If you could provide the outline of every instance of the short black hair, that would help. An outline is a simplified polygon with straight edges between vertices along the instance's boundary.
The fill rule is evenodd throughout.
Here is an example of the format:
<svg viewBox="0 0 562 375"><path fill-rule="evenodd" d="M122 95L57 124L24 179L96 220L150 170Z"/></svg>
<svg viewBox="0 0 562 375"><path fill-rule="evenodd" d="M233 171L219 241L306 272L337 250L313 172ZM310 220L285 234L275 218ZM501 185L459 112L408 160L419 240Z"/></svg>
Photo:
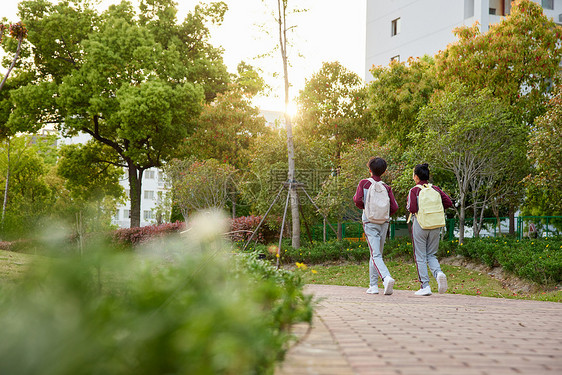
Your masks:
<svg viewBox="0 0 562 375"><path fill-rule="evenodd" d="M419 164L415 166L414 170L414 174L417 175L420 180L425 181L429 180L430 173L428 163L423 163L425 164Z"/></svg>
<svg viewBox="0 0 562 375"><path fill-rule="evenodd" d="M387 165L386 161L382 158L378 157L372 157L367 164L367 165L372 173L372 174L380 177L386 170L387 169Z"/></svg>

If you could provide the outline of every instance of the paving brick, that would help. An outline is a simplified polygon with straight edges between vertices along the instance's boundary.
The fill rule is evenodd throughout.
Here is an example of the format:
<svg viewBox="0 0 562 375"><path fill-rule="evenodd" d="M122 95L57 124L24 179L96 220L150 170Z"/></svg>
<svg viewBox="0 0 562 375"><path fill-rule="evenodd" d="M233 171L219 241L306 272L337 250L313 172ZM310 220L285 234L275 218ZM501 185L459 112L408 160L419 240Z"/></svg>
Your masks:
<svg viewBox="0 0 562 375"><path fill-rule="evenodd" d="M324 299L317 308L313 329L305 339L289 351L285 363L277 369L275 375L327 374L391 375L404 374L452 374L469 375L558 374L562 373L562 304L545 302L513 300L446 294L422 298L414 296L412 291L396 290L392 296L369 296L364 293L364 288L312 285L307 287L307 291ZM296 336L303 335L308 328L306 324L294 328Z"/></svg>

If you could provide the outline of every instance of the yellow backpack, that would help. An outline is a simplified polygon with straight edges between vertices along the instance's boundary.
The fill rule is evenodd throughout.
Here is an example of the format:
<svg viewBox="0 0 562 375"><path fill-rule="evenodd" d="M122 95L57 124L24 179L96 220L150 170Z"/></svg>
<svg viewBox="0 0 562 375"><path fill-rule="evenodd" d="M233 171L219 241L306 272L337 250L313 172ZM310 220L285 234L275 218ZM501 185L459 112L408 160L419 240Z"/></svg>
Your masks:
<svg viewBox="0 0 562 375"><path fill-rule="evenodd" d="M432 184L428 183L421 186L421 190L418 196L418 211L416 214L417 221L422 229L433 229L443 227L445 226L445 220L444 209L441 196L439 192L432 188Z"/></svg>

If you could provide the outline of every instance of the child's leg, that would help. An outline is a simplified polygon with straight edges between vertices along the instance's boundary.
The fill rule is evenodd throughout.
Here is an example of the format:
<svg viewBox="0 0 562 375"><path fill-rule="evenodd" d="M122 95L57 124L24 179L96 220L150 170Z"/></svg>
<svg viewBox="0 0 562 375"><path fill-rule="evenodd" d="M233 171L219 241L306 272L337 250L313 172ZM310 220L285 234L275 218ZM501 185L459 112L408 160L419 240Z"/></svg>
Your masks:
<svg viewBox="0 0 562 375"><path fill-rule="evenodd" d="M370 274L370 285L372 286L377 285L379 275L383 279L390 274L382 258L381 237L383 226L388 226L385 224L381 225L372 223L363 223L364 230L370 250L370 260L369 264Z"/></svg>
<svg viewBox="0 0 562 375"><path fill-rule="evenodd" d="M440 234L440 229L434 229L429 231L427 241L427 262L431 271L431 272L436 279L438 274L441 270L439 262L436 256L438 250Z"/></svg>
<svg viewBox="0 0 562 375"><path fill-rule="evenodd" d="M414 255L417 267L418 275L419 280L422 288L429 286L429 277L427 265L427 249L428 231L421 228L418 223L415 217L412 224L412 234L414 245Z"/></svg>

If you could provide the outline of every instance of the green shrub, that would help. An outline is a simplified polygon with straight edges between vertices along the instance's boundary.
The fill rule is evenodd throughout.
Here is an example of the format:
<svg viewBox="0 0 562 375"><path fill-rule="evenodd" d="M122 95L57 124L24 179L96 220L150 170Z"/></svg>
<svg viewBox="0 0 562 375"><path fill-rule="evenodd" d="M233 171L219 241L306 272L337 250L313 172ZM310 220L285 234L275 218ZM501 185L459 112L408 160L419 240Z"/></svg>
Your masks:
<svg viewBox="0 0 562 375"><path fill-rule="evenodd" d="M86 249L83 257L60 257L30 268L31 272L23 282L0 288L0 325L3 329L0 344L0 374L7 374L151 374L179 373L189 374L272 374L275 362L282 358L291 338L288 329L294 323L312 320L311 297L303 295L303 283L299 274L273 268L253 255L233 255L226 244L198 230L199 238L160 241L154 246L144 245L134 253Z"/></svg>
<svg viewBox="0 0 562 375"><path fill-rule="evenodd" d="M556 284L562 282L562 238L545 238L530 240L519 240L507 237L495 238L465 239L464 245L459 245L458 240L440 242L439 249L437 256L441 258L454 255L459 255L476 260L491 267L501 266L507 271L511 272L520 277L542 284ZM284 240L280 259L283 264L292 264L299 262L310 264L345 261L362 262L369 260L370 251L366 242L339 241L315 242L311 244L304 244L301 249L291 248L289 240ZM407 261L412 259L413 253L413 248L409 237L399 237L385 242L383 256L385 260L403 259ZM268 259L275 260L275 256L277 245L258 245L252 250L266 255Z"/></svg>
<svg viewBox="0 0 562 375"><path fill-rule="evenodd" d="M522 278L542 284L556 284L562 282L562 239L558 238L532 239L519 240L512 238L491 238L465 239L464 245L459 245L457 240L441 242L441 248L466 257L477 260L489 266L501 266L506 270Z"/></svg>
<svg viewBox="0 0 562 375"><path fill-rule="evenodd" d="M318 264L326 262L335 262L342 261L361 262L369 260L370 252L367 242L361 241L342 241L332 240L325 242L304 243L300 249L295 249L290 246L290 240L283 240L280 261L285 264L300 262L308 264ZM400 237L392 240L388 239L385 243L384 250L384 258L391 260L397 258L412 258L412 247L409 238L404 237ZM263 254L270 260L275 260L275 256L278 244L262 245L258 243L255 247L251 247L246 251L254 251ZM235 247L239 250L243 248L243 244L238 243Z"/></svg>

